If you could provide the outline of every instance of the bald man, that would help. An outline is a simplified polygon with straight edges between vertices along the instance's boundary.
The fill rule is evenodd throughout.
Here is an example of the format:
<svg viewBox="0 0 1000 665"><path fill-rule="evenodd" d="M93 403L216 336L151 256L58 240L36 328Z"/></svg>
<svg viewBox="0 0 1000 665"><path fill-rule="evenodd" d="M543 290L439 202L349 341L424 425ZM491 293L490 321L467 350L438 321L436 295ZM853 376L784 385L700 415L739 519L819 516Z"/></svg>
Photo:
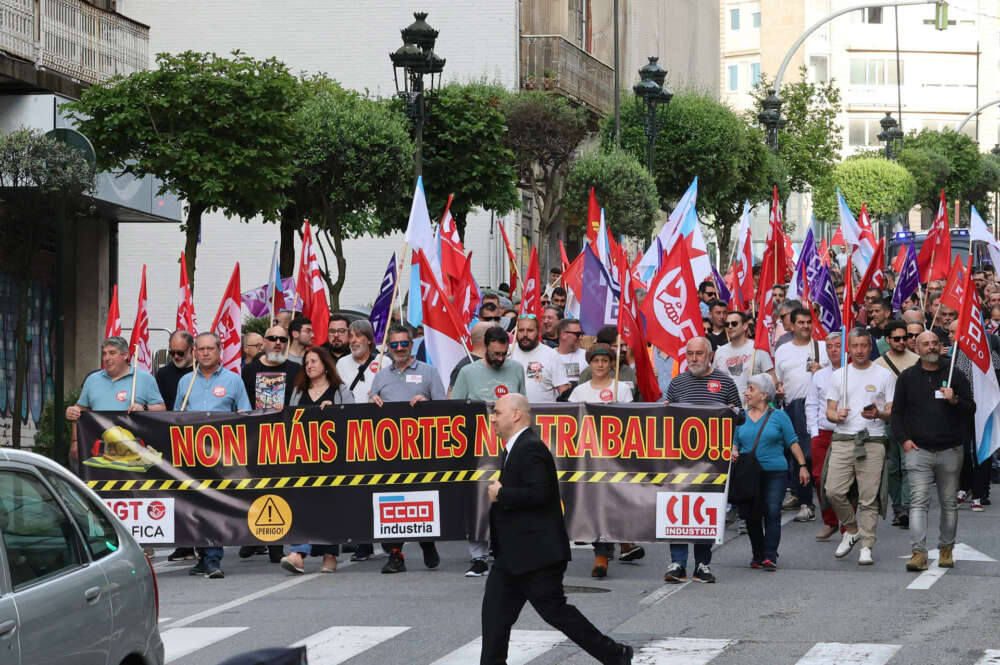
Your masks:
<svg viewBox="0 0 1000 665"><path fill-rule="evenodd" d="M248 365L261 353L263 346L263 338L260 334L251 332L243 336L242 353L242 366Z"/></svg>
<svg viewBox="0 0 1000 665"><path fill-rule="evenodd" d="M604 665L629 665L632 661L633 649L604 635L572 605L567 604L563 586L563 576L571 556L561 505L555 465L551 453L531 426L530 404L520 393L508 393L496 402L491 418L493 426L505 443L500 478L488 487L490 502L490 539L495 559L486 583L482 611L483 638L480 665L506 665L511 629L525 603L529 602L539 615Z"/></svg>

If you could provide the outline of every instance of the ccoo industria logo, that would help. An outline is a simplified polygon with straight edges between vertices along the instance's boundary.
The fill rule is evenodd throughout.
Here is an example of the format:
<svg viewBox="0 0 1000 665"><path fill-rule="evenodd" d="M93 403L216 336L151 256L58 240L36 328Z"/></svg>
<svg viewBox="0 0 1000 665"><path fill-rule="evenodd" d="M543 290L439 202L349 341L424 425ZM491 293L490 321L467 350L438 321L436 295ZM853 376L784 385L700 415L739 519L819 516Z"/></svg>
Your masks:
<svg viewBox="0 0 1000 665"><path fill-rule="evenodd" d="M398 536L420 536L431 537L440 536L440 512L438 491L419 491L399 493L376 493L372 495L373 504L374 538L394 538Z"/></svg>

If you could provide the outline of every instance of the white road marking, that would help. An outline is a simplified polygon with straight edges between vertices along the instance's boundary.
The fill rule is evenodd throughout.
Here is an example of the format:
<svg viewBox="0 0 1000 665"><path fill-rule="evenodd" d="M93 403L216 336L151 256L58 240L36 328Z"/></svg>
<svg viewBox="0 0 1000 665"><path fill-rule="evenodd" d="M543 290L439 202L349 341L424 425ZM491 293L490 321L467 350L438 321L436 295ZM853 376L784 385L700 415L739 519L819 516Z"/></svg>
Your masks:
<svg viewBox="0 0 1000 665"><path fill-rule="evenodd" d="M512 630L509 645L507 661L507 665L525 665L567 639L562 633L555 631ZM481 651L481 637L480 637L455 650L438 660L434 661L431 665L466 665L479 662Z"/></svg>
<svg viewBox="0 0 1000 665"><path fill-rule="evenodd" d="M851 644L837 643L816 643L795 665L883 665L889 661L900 648L900 645L886 644L873 644L855 643Z"/></svg>
<svg viewBox="0 0 1000 665"><path fill-rule="evenodd" d="M637 665L706 665L720 654L729 646L735 642L733 640L713 639L672 638L650 642L637 649L633 661Z"/></svg>
<svg viewBox="0 0 1000 665"><path fill-rule="evenodd" d="M951 568L942 568L938 566L939 549L928 550L928 569L924 571L906 587L907 589L924 590L931 588ZM953 548L953 560L960 561L994 562L997 560L963 543L957 543ZM908 559L909 555L903 555L898 558Z"/></svg>
<svg viewBox="0 0 1000 665"><path fill-rule="evenodd" d="M783 526L793 521L797 513L797 511L793 512L785 512L781 519L781 525Z"/></svg>
<svg viewBox="0 0 1000 665"><path fill-rule="evenodd" d="M381 643L409 630L409 627L377 626L334 626L314 634L292 645L291 647L306 646L309 665L337 665L364 652Z"/></svg>
<svg viewBox="0 0 1000 665"><path fill-rule="evenodd" d="M642 605L652 605L657 603L675 593L692 582L689 581L678 584L665 584L642 598L638 602Z"/></svg>
<svg viewBox="0 0 1000 665"><path fill-rule="evenodd" d="M172 628L163 632L161 636L164 645L165 663L168 663L246 630L248 627L191 627L189 628Z"/></svg>
<svg viewBox="0 0 1000 665"><path fill-rule="evenodd" d="M1000 650L991 649L985 651L983 657L974 664L976 665L1000 665Z"/></svg>
<svg viewBox="0 0 1000 665"><path fill-rule="evenodd" d="M906 587L907 589L924 590L931 588L940 578L950 570L949 568L940 568L936 559L930 561L927 570L923 571L917 578Z"/></svg>
<svg viewBox="0 0 1000 665"><path fill-rule="evenodd" d="M172 620L172 618L168 617L161 617L158 619L158 623L160 624L168 622Z"/></svg>

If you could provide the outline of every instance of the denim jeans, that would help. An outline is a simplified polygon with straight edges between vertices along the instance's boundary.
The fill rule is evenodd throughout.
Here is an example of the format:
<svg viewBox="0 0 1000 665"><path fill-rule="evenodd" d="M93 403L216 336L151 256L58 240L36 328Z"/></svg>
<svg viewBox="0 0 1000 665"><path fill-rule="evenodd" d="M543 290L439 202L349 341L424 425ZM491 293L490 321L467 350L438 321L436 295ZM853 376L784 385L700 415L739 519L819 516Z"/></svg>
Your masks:
<svg viewBox="0 0 1000 665"><path fill-rule="evenodd" d="M784 410L791 420L796 434L799 445L804 455L807 468L811 468L811 438L808 431L805 409L805 398L789 401L785 406ZM803 485L799 480L799 465L790 454L785 454L788 461L787 483L793 494L799 500L800 504L810 507L814 506L812 485Z"/></svg>
<svg viewBox="0 0 1000 665"><path fill-rule="evenodd" d="M224 551L222 547L204 547L202 550L202 555L206 565L214 564L215 566L219 566L223 557Z"/></svg>
<svg viewBox="0 0 1000 665"><path fill-rule="evenodd" d="M752 505L747 504L740 506L740 517L746 520L748 533L750 539L753 559L759 562L767 558L776 563L778 555L777 550L780 542L781 526L781 506L784 495L785 483L785 471L764 471L762 475L761 490L761 512L755 514Z"/></svg>
<svg viewBox="0 0 1000 665"><path fill-rule="evenodd" d="M688 543L671 543L670 548L671 562L679 564L682 568L687 569L688 553ZM703 563L707 565L711 563L712 553L712 543L695 543L693 546L694 550L695 564Z"/></svg>
<svg viewBox="0 0 1000 665"><path fill-rule="evenodd" d="M957 526L957 501L956 497L963 458L963 446L959 445L943 451L934 451L923 449L913 450L905 453L905 463L909 476L911 493L910 494L909 526L912 549L926 552L927 510L930 499L930 489L932 484L936 484L940 508L940 526L939 547L954 545Z"/></svg>
<svg viewBox="0 0 1000 665"><path fill-rule="evenodd" d="M321 556L328 555L339 556L340 552L340 546L336 544L330 545L312 545L307 544L303 545L294 545L289 548L290 552L298 553L303 556Z"/></svg>

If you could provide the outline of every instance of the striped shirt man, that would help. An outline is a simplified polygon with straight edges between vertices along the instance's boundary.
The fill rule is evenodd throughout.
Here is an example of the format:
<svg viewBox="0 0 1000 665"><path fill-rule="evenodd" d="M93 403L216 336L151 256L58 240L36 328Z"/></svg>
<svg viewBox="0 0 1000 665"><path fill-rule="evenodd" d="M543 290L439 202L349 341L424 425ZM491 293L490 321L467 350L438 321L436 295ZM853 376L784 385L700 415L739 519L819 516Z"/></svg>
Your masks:
<svg viewBox="0 0 1000 665"><path fill-rule="evenodd" d="M700 376L693 375L690 370L682 373L672 379L667 390L665 402L670 403L683 403L699 405L726 405L739 407L741 403L739 392L731 377L717 369L713 369L710 373Z"/></svg>

